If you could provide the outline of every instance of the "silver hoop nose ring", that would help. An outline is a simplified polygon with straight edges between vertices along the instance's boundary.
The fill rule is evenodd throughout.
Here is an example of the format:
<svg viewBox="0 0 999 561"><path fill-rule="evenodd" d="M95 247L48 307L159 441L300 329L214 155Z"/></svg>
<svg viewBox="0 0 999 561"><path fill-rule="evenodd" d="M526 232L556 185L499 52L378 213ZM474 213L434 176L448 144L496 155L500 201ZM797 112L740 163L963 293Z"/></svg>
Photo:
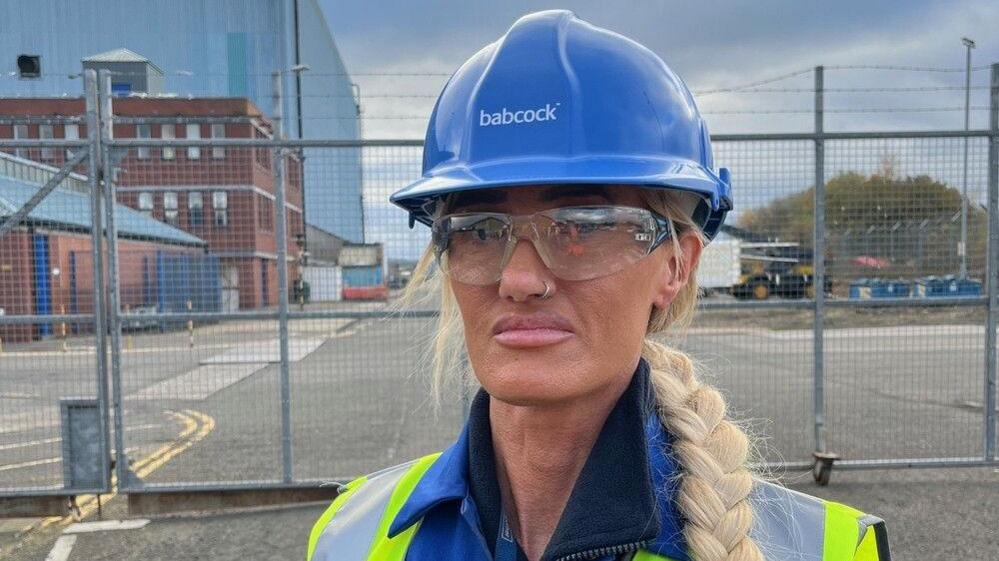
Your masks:
<svg viewBox="0 0 999 561"><path fill-rule="evenodd" d="M550 285L545 281L542 281L545 287L545 289L544 293L540 296L539 297L540 300L544 300L550 298L551 296L551 292L550 294L551 289Z"/></svg>

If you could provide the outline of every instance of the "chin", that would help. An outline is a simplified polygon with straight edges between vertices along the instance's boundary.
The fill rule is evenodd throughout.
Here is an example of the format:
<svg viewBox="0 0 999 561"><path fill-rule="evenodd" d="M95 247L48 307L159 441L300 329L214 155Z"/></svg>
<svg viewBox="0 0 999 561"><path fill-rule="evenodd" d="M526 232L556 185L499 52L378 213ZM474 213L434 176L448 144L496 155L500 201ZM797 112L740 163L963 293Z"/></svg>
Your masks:
<svg viewBox="0 0 999 561"><path fill-rule="evenodd" d="M533 406L565 402L588 393L584 383L585 373L579 367L587 362L579 357L570 358L561 352L550 352L554 349L512 350L505 349L491 354L491 360L482 368L476 370L479 381L490 395L504 402L520 406Z"/></svg>

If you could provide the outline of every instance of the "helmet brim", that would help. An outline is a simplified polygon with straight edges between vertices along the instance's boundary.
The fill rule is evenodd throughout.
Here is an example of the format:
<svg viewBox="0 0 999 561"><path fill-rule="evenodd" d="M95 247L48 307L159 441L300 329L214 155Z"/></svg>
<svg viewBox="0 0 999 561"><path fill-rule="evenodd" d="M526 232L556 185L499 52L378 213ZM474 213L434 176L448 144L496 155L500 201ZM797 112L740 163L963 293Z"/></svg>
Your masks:
<svg viewBox="0 0 999 561"><path fill-rule="evenodd" d="M473 166L437 166L432 175L424 177L393 194L389 200L409 212L412 220L430 225L432 220L426 208L426 203L445 195L458 192L503 187L562 184L617 184L681 190L698 196L705 201L695 211L693 216L709 239L713 238L731 207L729 188L716 174L693 161L652 156L645 157L592 156L567 159L560 157L538 157L495 160Z"/></svg>

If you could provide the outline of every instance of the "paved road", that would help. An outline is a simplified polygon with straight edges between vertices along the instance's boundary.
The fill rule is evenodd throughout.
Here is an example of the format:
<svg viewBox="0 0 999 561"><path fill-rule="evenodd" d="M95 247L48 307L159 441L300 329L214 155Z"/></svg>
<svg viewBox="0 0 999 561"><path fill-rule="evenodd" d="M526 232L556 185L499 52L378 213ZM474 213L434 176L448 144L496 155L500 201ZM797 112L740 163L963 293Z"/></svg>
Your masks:
<svg viewBox="0 0 999 561"><path fill-rule="evenodd" d="M894 559L955 559L981 561L999 561L999 472L993 469L971 469L845 472L835 474L833 482L829 487L815 487L807 474L788 474L790 486L804 492L843 502L880 515L887 520ZM66 561L151 561L155 560L196 561L207 559L214 561L298 561L304 558L309 529L326 505L312 504L264 511L154 519L142 529L110 531L79 535ZM0 559L7 561L44 561L52 549L62 528L34 534L14 548L5 544L0 531ZM123 501L117 498L107 510L110 519L125 515Z"/></svg>
<svg viewBox="0 0 999 561"><path fill-rule="evenodd" d="M305 480L350 477L446 446L460 425L461 403L453 401L435 413L425 380L418 375L420 337L429 331L429 319L383 320L310 320L292 323L290 378L293 476ZM211 417L215 427L198 445L153 473L149 483L274 480L281 477L281 410L276 328L270 321L248 325L224 325L200 330L194 350L184 341L149 334L137 339L122 359L125 447L134 462L179 437L185 425L175 412L189 410ZM982 453L982 330L972 325L830 330L826 337L826 429L828 448L852 459L974 456ZM726 390L734 411L758 436L762 459L807 460L813 445L811 333L734 328L693 330L683 346L702 363L705 377ZM64 352L0 355L0 487L51 486L62 483L58 398L95 395L92 350Z"/></svg>
<svg viewBox="0 0 999 561"><path fill-rule="evenodd" d="M185 333L133 336L123 360L125 448L146 485L203 481L273 481L282 477L279 369L273 360L277 330L273 321L199 327L194 350L188 347ZM293 476L300 480L342 479L397 463L446 446L460 427L461 403L452 403L435 412L417 360L421 337L430 331L427 319L382 321L306 320L292 323L291 401ZM831 330L826 335L827 447L851 459L973 456L982 451L982 407L983 331L973 326L925 326ZM759 436L763 459L807 460L812 446L812 343L808 331L770 331L735 325L729 328L693 330L683 346L702 362L706 376L726 391L734 410ZM66 352L0 354L0 487L55 486L61 483L58 398L94 395L93 352L79 345ZM994 532L999 486L993 469L922 472L837 473L831 488L805 491L837 497L899 521L898 530L908 543L953 543L953 534L925 534L912 520L951 530L965 517L972 520L962 532L981 534L970 544L995 544ZM302 528L318 509L305 507L272 513L236 514L196 521L157 521L149 528L163 528L163 533L139 530L79 537L71 559L151 558L156 549L238 548L213 558L241 557L241 542L264 558L279 559L302 540L295 532L268 532L266 538L224 526ZM50 531L33 549L23 547L24 559L43 559L55 535ZM165 450L175 450L165 461L152 461ZM112 555L118 542L131 556ZM919 514L918 507L931 505L935 513Z"/></svg>

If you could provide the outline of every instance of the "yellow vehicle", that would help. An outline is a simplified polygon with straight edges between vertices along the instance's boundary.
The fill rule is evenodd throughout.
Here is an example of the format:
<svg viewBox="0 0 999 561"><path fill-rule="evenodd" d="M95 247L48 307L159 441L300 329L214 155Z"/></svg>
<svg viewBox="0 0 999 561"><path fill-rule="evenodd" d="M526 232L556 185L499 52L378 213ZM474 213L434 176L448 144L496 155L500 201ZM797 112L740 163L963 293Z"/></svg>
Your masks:
<svg viewBox="0 0 999 561"><path fill-rule="evenodd" d="M732 286L731 292L736 298L743 299L765 300L775 295L787 298L815 298L814 271L811 251L798 248L795 244L766 244L765 252L756 254L742 253L742 273L737 284ZM832 280L828 275L825 279L825 292L829 294L832 290Z"/></svg>

